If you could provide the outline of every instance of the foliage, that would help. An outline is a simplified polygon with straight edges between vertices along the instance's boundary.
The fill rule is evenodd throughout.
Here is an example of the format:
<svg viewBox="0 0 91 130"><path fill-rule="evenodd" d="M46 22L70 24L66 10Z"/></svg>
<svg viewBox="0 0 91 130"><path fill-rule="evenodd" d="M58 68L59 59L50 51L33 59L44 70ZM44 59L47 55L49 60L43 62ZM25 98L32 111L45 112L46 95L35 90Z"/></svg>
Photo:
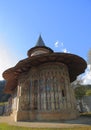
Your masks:
<svg viewBox="0 0 91 130"><path fill-rule="evenodd" d="M76 98L76 99L80 99L80 100L85 96L91 96L91 85L82 85L82 82L80 78L79 80L77 80L71 84L74 89L75 94Z"/></svg>
<svg viewBox="0 0 91 130"><path fill-rule="evenodd" d="M82 84L81 80L76 80L72 85L72 86L74 89L75 96L77 100L79 100L78 104L79 102L80 112L83 113L84 111L84 109L82 100L84 96L90 96L91 95L90 91L91 93L91 85L82 85Z"/></svg>
<svg viewBox="0 0 91 130"><path fill-rule="evenodd" d="M91 89L88 89L86 92L86 96L91 96Z"/></svg>
<svg viewBox="0 0 91 130"><path fill-rule="evenodd" d="M1 80L3 81L0 81L0 102L5 102L9 100L7 99L11 96L9 94L5 94L4 92L5 82L6 84L5 80Z"/></svg>
<svg viewBox="0 0 91 130"><path fill-rule="evenodd" d="M0 102L0 106L4 106L5 105L9 103L7 102Z"/></svg>
<svg viewBox="0 0 91 130"><path fill-rule="evenodd" d="M0 130L91 130L91 126L75 127L71 128L33 128L23 127L15 126L11 126L5 123L0 123Z"/></svg>
<svg viewBox="0 0 91 130"><path fill-rule="evenodd" d="M82 99L86 94L86 88L84 86L80 85L80 86L75 88L74 92L75 92L76 99Z"/></svg>

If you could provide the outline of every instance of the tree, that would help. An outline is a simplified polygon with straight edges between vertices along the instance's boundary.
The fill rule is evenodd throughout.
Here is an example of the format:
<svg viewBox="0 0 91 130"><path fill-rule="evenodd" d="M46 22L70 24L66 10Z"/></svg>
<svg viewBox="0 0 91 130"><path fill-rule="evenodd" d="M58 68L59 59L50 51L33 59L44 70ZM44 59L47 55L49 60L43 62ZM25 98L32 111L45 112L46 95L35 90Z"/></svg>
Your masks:
<svg viewBox="0 0 91 130"><path fill-rule="evenodd" d="M89 90L86 91L86 96L91 96L91 89Z"/></svg>
<svg viewBox="0 0 91 130"><path fill-rule="evenodd" d="M74 89L76 99L82 100L82 98L86 95L86 91L87 91L85 87L85 86L79 84L79 87L76 87L75 90Z"/></svg>
<svg viewBox="0 0 91 130"><path fill-rule="evenodd" d="M5 80L1 80L0 83L0 102L4 102L8 101L8 99L10 96L10 94L6 94L4 93L4 89L6 81Z"/></svg>
<svg viewBox="0 0 91 130"><path fill-rule="evenodd" d="M86 90L85 86L79 84L79 87L76 87L74 91L75 92L75 96L79 104L80 110L80 112L84 112L83 107L83 98L86 94Z"/></svg>
<svg viewBox="0 0 91 130"><path fill-rule="evenodd" d="M77 104L78 103L80 108L80 112L81 112L85 111L83 109L83 98L86 94L86 88L83 84L82 86L82 80L80 76L77 80L76 80L71 84L74 89L75 96L77 100Z"/></svg>
<svg viewBox="0 0 91 130"><path fill-rule="evenodd" d="M72 81L71 85L74 89L80 86L83 82L82 77L80 76L78 77L77 78L73 83Z"/></svg>

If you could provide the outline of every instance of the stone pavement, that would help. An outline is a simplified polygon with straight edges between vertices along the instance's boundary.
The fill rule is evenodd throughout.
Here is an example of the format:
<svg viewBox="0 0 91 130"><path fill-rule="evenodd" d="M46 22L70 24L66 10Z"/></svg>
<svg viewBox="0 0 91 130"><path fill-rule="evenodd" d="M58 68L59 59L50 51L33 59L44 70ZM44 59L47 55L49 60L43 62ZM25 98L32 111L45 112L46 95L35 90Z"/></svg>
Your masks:
<svg viewBox="0 0 91 130"><path fill-rule="evenodd" d="M79 117L78 119L72 120L61 121L53 122L42 122L44 121L40 122L39 121L29 122L15 122L11 119L13 118L9 116L0 116L0 122L1 122L5 123L3 122L10 124L8 125L21 126L35 128L61 128L76 127L91 126L91 117Z"/></svg>

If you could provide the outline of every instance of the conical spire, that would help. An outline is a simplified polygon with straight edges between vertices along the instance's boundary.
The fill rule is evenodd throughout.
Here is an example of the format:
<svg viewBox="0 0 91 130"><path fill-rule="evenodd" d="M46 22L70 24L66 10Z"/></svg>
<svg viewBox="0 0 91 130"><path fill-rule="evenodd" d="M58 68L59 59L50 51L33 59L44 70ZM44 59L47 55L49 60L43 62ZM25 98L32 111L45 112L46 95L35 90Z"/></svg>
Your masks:
<svg viewBox="0 0 91 130"><path fill-rule="evenodd" d="M28 50L27 54L29 57L41 54L44 53L42 54L47 53L53 53L53 50L45 45L44 40L43 42L42 38L40 34L39 37L37 41L35 46L32 48Z"/></svg>
<svg viewBox="0 0 91 130"><path fill-rule="evenodd" d="M45 44L43 40L42 39L42 38L40 34L39 37L37 41L36 46L45 46Z"/></svg>

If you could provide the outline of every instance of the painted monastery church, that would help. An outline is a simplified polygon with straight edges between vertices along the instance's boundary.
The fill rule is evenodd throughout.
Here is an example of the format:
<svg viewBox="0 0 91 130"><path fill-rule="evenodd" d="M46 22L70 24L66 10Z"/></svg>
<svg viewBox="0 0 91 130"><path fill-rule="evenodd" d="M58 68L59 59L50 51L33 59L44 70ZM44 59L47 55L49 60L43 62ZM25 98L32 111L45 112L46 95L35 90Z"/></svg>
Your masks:
<svg viewBox="0 0 91 130"><path fill-rule="evenodd" d="M76 101L74 95L73 90L71 87L70 83L74 81L78 75L84 72L87 66L87 65L84 59L76 55L68 53L64 53L54 52L51 48L47 47L42 39L41 35L40 35L36 44L35 47L31 48L27 53L28 57L25 59L20 61L13 67L3 72L3 76L6 81L5 89L5 93L11 94L12 100L11 108L13 117L15 121L24 121L43 120L47 121L54 120L73 119L77 117L78 116L78 112L76 108Z"/></svg>

